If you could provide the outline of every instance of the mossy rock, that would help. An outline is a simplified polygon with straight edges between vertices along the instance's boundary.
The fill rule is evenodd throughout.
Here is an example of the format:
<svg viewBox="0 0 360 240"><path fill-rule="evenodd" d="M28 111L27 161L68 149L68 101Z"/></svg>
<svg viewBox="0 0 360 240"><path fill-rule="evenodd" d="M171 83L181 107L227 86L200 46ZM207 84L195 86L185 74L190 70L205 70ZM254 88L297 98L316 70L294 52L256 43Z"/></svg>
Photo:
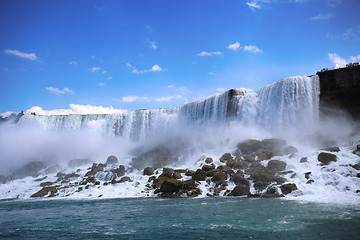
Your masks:
<svg viewBox="0 0 360 240"><path fill-rule="evenodd" d="M226 166L227 166L231 168L233 168L236 163L237 162L233 159L229 159L228 161L227 159Z"/></svg>
<svg viewBox="0 0 360 240"><path fill-rule="evenodd" d="M231 192L229 195L232 196L242 196L250 194L250 190L249 186L243 185L237 185Z"/></svg>
<svg viewBox="0 0 360 240"><path fill-rule="evenodd" d="M189 170L184 174L187 176L192 176L192 174L196 171L190 170Z"/></svg>
<svg viewBox="0 0 360 240"><path fill-rule="evenodd" d="M267 168L271 171L284 171L286 169L287 163L283 161L277 160L270 160L268 163L268 164Z"/></svg>
<svg viewBox="0 0 360 240"><path fill-rule="evenodd" d="M143 171L143 175L147 175L150 176L154 174L154 172L153 168L150 167L146 167Z"/></svg>
<svg viewBox="0 0 360 240"><path fill-rule="evenodd" d="M268 182L266 183L276 181L276 177L267 172L263 171L256 171L251 174L251 178L256 182L260 181L263 182Z"/></svg>
<svg viewBox="0 0 360 240"><path fill-rule="evenodd" d="M246 140L238 144L237 143L237 147L241 152L243 154L249 154L257 152L260 147L260 142L259 140L249 139L250 140Z"/></svg>
<svg viewBox="0 0 360 240"><path fill-rule="evenodd" d="M217 171L219 172L215 172L212 177L211 181L216 182L222 182L226 180L227 178L227 174L221 171Z"/></svg>
<svg viewBox="0 0 360 240"><path fill-rule="evenodd" d="M118 158L115 156L112 155L108 157L106 163L107 164L114 164L118 163Z"/></svg>
<svg viewBox="0 0 360 240"><path fill-rule="evenodd" d="M215 166L213 165L203 165L202 168L202 170L207 171L205 172L210 171L215 169Z"/></svg>
<svg viewBox="0 0 360 240"><path fill-rule="evenodd" d="M205 159L205 163L209 164L213 162L213 159L210 157L209 157Z"/></svg>
<svg viewBox="0 0 360 240"><path fill-rule="evenodd" d="M207 175L207 174L204 170L200 169L197 170L197 171L192 174L192 179L196 181L204 181L206 179Z"/></svg>
<svg viewBox="0 0 360 240"><path fill-rule="evenodd" d="M182 188L183 184L183 182L179 180L173 179L170 179L166 180L161 184L160 191L164 193L170 193L177 192Z"/></svg>
<svg viewBox="0 0 360 240"><path fill-rule="evenodd" d="M238 163L237 161L233 167L235 169L247 169L249 165L250 164L246 161L239 161Z"/></svg>
<svg viewBox="0 0 360 240"><path fill-rule="evenodd" d="M225 155L224 153L220 159L220 162L224 163L231 159L233 159L230 153L225 153Z"/></svg>

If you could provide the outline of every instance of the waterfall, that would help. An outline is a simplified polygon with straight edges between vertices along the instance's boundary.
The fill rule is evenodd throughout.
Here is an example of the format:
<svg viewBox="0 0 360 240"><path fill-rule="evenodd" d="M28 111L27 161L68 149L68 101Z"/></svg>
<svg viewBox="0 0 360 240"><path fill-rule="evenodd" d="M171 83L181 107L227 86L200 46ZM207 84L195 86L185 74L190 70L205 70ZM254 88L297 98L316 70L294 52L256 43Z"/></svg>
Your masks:
<svg viewBox="0 0 360 240"><path fill-rule="evenodd" d="M136 141L166 132L179 125L184 126L198 125L208 123L224 124L231 121L238 121L245 125L257 126L271 132L295 126L302 128L307 128L317 120L319 99L319 80L317 75L310 77L302 76L285 78L256 90L244 89L233 89L217 95L212 96L202 101L189 103L177 108L173 108L149 110L137 110L129 112L112 114L66 115L36 116L38 115L24 115L19 121L18 125L24 125L36 122L42 126L46 130L55 132L64 131L71 131L83 129L88 129L99 132L103 135L112 136L122 136L132 141Z"/></svg>

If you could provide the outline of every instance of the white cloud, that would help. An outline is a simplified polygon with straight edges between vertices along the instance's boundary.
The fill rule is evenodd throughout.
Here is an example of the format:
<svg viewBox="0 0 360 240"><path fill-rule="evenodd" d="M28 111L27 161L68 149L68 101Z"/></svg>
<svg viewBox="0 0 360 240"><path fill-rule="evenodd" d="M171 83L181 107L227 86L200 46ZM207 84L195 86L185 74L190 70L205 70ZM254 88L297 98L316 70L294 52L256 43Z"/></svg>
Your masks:
<svg viewBox="0 0 360 240"><path fill-rule="evenodd" d="M18 113L10 111L7 112L1 113L0 112L0 117L5 118L6 118L13 114L18 114Z"/></svg>
<svg viewBox="0 0 360 240"><path fill-rule="evenodd" d="M144 97L137 96L133 95L129 95L131 96L126 96L122 97L122 101L125 102L129 102L144 101L149 101L149 98L144 96Z"/></svg>
<svg viewBox="0 0 360 240"><path fill-rule="evenodd" d="M347 61L339 56L340 55L329 53L328 56L331 62L332 61L334 65L335 63L335 68L339 68L345 66L347 63Z"/></svg>
<svg viewBox="0 0 360 240"><path fill-rule="evenodd" d="M245 3L251 8L254 9L254 8L259 9L260 7L260 5L256 3L259 1L254 0L250 2Z"/></svg>
<svg viewBox="0 0 360 240"><path fill-rule="evenodd" d="M6 54L10 54L23 58L31 60L33 60L33 61L37 59L37 55L36 57L35 53L25 53L18 50L16 50L6 49L5 52Z"/></svg>
<svg viewBox="0 0 360 240"><path fill-rule="evenodd" d="M218 51L206 52L208 51L203 51L200 53L196 54L196 56L209 56L218 55L222 55L222 52Z"/></svg>
<svg viewBox="0 0 360 240"><path fill-rule="evenodd" d="M112 106L108 107L98 106L86 105L70 104L70 109L65 109L43 110L40 106L35 106L25 111L25 114L37 113L35 114L39 115L60 115L79 114L107 114L120 113L124 113L128 111L120 109L114 109Z"/></svg>
<svg viewBox="0 0 360 240"><path fill-rule="evenodd" d="M351 56L350 59L351 62L359 62L360 60L360 55L356 56Z"/></svg>
<svg viewBox="0 0 360 240"><path fill-rule="evenodd" d="M310 18L312 20L326 20L330 19L334 17L334 14L330 13L323 14L321 13L315 16Z"/></svg>
<svg viewBox="0 0 360 240"><path fill-rule="evenodd" d="M104 86L105 84L103 83L99 83L96 85L100 86Z"/></svg>
<svg viewBox="0 0 360 240"><path fill-rule="evenodd" d="M173 85L169 85L166 87L170 88L174 88L175 86Z"/></svg>
<svg viewBox="0 0 360 240"><path fill-rule="evenodd" d="M175 96L173 96L161 97L155 98L155 101L158 102L168 102L173 100L174 99L183 99L183 96L179 95Z"/></svg>
<svg viewBox="0 0 360 240"><path fill-rule="evenodd" d="M152 42L151 43L151 48L156 49L157 49L157 46L154 44L157 42L154 41Z"/></svg>
<svg viewBox="0 0 360 240"><path fill-rule="evenodd" d="M113 78L111 77L107 77L108 80L111 80Z"/></svg>
<svg viewBox="0 0 360 240"><path fill-rule="evenodd" d="M92 72L93 72L97 71L101 69L100 67L93 67L89 70Z"/></svg>
<svg viewBox="0 0 360 240"><path fill-rule="evenodd" d="M105 74L109 72L107 70L103 70L102 73L103 74Z"/></svg>
<svg viewBox="0 0 360 240"><path fill-rule="evenodd" d="M55 95L68 93L73 94L74 94L74 91L68 88L63 88L62 90L58 88L52 87L48 87L44 88L47 90L51 93L55 94Z"/></svg>
<svg viewBox="0 0 360 240"><path fill-rule="evenodd" d="M248 45L241 48L245 51L247 51L255 53L263 53L263 51L255 46L256 45Z"/></svg>
<svg viewBox="0 0 360 240"><path fill-rule="evenodd" d="M77 65L77 62L75 61L71 61L67 64L72 65Z"/></svg>
<svg viewBox="0 0 360 240"><path fill-rule="evenodd" d="M139 70L133 66L129 63L125 64L130 68L132 69L132 73L136 73L136 74L141 73L154 72L158 72L166 70L162 68L158 65L154 65L151 69Z"/></svg>
<svg viewBox="0 0 360 240"><path fill-rule="evenodd" d="M231 50L236 51L240 48L240 43L237 41L236 43L230 44L229 45L227 48Z"/></svg>
<svg viewBox="0 0 360 240"><path fill-rule="evenodd" d="M210 75L214 75L216 73L212 72L207 73Z"/></svg>

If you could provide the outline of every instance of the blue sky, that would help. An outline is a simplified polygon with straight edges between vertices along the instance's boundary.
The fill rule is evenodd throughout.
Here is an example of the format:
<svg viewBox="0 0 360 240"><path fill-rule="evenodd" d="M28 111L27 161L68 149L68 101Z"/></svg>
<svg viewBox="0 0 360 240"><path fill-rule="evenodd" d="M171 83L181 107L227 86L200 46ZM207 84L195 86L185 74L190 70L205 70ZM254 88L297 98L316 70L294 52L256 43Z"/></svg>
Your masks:
<svg viewBox="0 0 360 240"><path fill-rule="evenodd" d="M25 110L38 106L45 110L68 109L79 112L83 109L94 110L114 108L127 110L175 107L232 88L257 88L285 77L299 75L310 75L325 67L330 68L350 62L360 61L360 1L356 0L187 0L180 1L162 0L103 1L97 0L60 1L51 0L0 0L0 67L1 101L0 112Z"/></svg>

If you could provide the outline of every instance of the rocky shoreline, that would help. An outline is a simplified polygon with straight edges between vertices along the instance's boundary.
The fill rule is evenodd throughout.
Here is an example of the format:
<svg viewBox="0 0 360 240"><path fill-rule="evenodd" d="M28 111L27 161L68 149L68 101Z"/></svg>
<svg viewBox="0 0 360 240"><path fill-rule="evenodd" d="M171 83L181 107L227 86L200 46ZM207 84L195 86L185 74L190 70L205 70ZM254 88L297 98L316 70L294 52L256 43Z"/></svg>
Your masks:
<svg viewBox="0 0 360 240"><path fill-rule="evenodd" d="M86 159L75 159L68 162L68 167L77 170L73 172L60 171L56 173L56 166L47 166L44 162L34 161L15 171L8 177L0 176L0 182L6 183L31 176L38 187L30 197L67 197L80 192L84 192L108 186L118 187L122 184L131 183L131 187L139 189L144 196L174 197L221 196L262 197L268 198L283 197L288 194L301 195L301 190L292 179L300 176L304 183L310 185L317 181L311 171L303 172L296 172L287 168L288 163L283 158L296 161L300 164L307 164L307 157L301 157L294 146L288 146L284 140L274 138L259 140L251 139L239 142L233 152L224 153L218 160L205 156L197 162L199 167L194 169L167 168L178 161L178 157L173 155L171 150L164 145L160 145L133 158L128 166L120 165L117 156L108 156L106 163L94 163ZM319 150L317 157L318 165L323 171L337 171L330 166L339 159L335 154L341 151L339 147L331 147ZM360 178L360 165L355 162L347 166L350 170L346 173L351 177ZM144 181L135 181L129 176L135 172L141 174ZM360 156L360 145L352 153ZM101 194L92 197L102 197ZM357 188L356 193L360 192Z"/></svg>

